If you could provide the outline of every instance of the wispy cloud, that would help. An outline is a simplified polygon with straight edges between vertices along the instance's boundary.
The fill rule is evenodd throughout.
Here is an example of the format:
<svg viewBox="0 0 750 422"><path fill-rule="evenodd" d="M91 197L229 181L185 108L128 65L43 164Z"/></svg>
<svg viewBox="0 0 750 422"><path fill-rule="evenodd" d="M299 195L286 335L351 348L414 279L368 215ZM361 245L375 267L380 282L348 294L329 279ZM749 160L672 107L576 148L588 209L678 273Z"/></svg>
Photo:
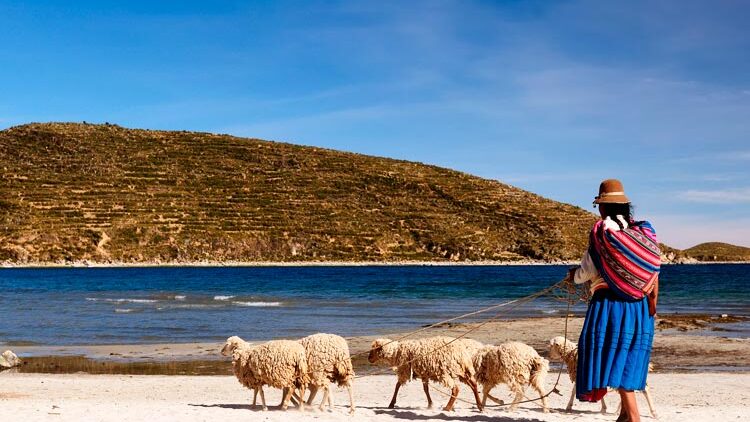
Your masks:
<svg viewBox="0 0 750 422"><path fill-rule="evenodd" d="M677 248L685 249L704 242L715 241L750 247L750 219L746 218L734 219L722 219L711 216L689 215L655 214L643 216L654 224L660 241Z"/></svg>
<svg viewBox="0 0 750 422"><path fill-rule="evenodd" d="M692 202L727 204L731 204L750 203L750 188L740 188L736 189L712 190L687 190L678 195L679 199Z"/></svg>

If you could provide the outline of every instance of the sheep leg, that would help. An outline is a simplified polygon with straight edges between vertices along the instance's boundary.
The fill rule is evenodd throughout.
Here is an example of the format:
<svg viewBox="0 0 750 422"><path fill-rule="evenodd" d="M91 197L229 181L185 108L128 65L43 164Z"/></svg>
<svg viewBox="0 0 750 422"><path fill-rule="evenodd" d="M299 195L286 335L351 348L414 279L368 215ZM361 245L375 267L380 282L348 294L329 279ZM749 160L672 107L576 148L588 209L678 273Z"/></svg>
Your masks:
<svg viewBox="0 0 750 422"><path fill-rule="evenodd" d="M311 385L310 388L310 394L308 399L307 402L308 405L312 405L313 404L313 400L316 395L318 390L318 386L314 385Z"/></svg>
<svg viewBox="0 0 750 422"><path fill-rule="evenodd" d="M319 406L319 411L324 411L325 409L326 402L328 402L329 404L329 410L332 410L332 406L330 406L330 396L329 388L326 386L323 391L323 397Z"/></svg>
<svg viewBox="0 0 750 422"><path fill-rule="evenodd" d="M353 393L351 384L350 382L347 386L348 393L350 401L350 414L355 412L355 409L353 397Z"/></svg>
<svg viewBox="0 0 750 422"><path fill-rule="evenodd" d="M504 401L495 397L488 393L487 393L486 397L493 401L494 402L499 405L504 405L505 403ZM486 399L484 399L483 403L483 407L486 406L485 403Z"/></svg>
<svg viewBox="0 0 750 422"><path fill-rule="evenodd" d="M474 395L478 410L481 412L483 411L484 405L482 401L480 400L478 392L478 388L477 384L475 380L471 378L470 378L466 380L466 384L468 384L472 390L472 391Z"/></svg>
<svg viewBox="0 0 750 422"><path fill-rule="evenodd" d="M282 390L282 400L279 406L283 406L284 402L284 398L286 397L289 389L288 387L284 387ZM294 396L292 396L291 399L294 405L298 404L294 401Z"/></svg>
<svg viewBox="0 0 750 422"><path fill-rule="evenodd" d="M294 389L293 387L291 388L286 388L282 389L283 393L282 399L281 410L286 410L288 406L288 404L291 398Z"/></svg>
<svg viewBox="0 0 750 422"><path fill-rule="evenodd" d="M397 381L397 382L393 395L392 399L388 407L389 409L393 409L395 407L397 395L401 385L400 381Z"/></svg>
<svg viewBox="0 0 750 422"><path fill-rule="evenodd" d="M333 405L332 394L330 394L330 386L327 386L326 389L326 393L329 410L329 411L333 411Z"/></svg>
<svg viewBox="0 0 750 422"><path fill-rule="evenodd" d="M261 398L262 408L263 411L267 411L268 410L265 399L264 392L262 387L261 385L258 389Z"/></svg>
<svg viewBox="0 0 750 422"><path fill-rule="evenodd" d="M303 383L299 388L300 393L299 408L300 411L303 412L305 411L305 403L303 399L305 393L306 387L307 386ZM293 392L294 388L292 388Z"/></svg>
<svg viewBox="0 0 750 422"><path fill-rule="evenodd" d="M510 407L511 412L512 411L516 409L519 403L519 402L523 400L524 396L523 390L521 389L516 388L515 391L515 396L513 401Z"/></svg>
<svg viewBox="0 0 750 422"><path fill-rule="evenodd" d="M443 409L445 411L452 411L456 400L459 393L459 389L458 385L454 385L451 391L451 396L448 403L446 405Z"/></svg>
<svg viewBox="0 0 750 422"><path fill-rule="evenodd" d="M541 385L538 385L541 383L537 383L532 387L539 393L541 402L542 403L543 413L549 413L547 399Z"/></svg>
<svg viewBox="0 0 750 422"><path fill-rule="evenodd" d="M567 405L566 410L567 412L571 412L576 394L575 382L574 381L569 401Z"/></svg>
<svg viewBox="0 0 750 422"><path fill-rule="evenodd" d="M657 416L653 402L650 394L648 385L646 385L643 391L643 394L646 399L650 412L652 417L656 419L658 417Z"/></svg>
<svg viewBox="0 0 750 422"><path fill-rule="evenodd" d="M427 408L431 410L433 406L433 402L430 395L429 390L429 380L424 380L422 381L423 385L423 389L425 393L427 400L428 404Z"/></svg>

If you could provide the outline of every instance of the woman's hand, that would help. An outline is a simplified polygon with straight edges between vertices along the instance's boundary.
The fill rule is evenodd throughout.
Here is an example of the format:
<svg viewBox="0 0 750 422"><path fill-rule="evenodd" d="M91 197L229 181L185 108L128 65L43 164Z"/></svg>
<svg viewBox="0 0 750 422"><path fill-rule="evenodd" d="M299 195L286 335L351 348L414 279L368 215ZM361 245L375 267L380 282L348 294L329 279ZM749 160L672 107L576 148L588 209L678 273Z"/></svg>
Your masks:
<svg viewBox="0 0 750 422"><path fill-rule="evenodd" d="M572 266L568 271L563 281L563 285L569 294L576 294L576 286L574 281L575 273L580 266Z"/></svg>
<svg viewBox="0 0 750 422"><path fill-rule="evenodd" d="M647 299L649 310L649 316L655 316L658 299L659 287L659 280L657 275L655 280L654 285L650 293L648 294Z"/></svg>

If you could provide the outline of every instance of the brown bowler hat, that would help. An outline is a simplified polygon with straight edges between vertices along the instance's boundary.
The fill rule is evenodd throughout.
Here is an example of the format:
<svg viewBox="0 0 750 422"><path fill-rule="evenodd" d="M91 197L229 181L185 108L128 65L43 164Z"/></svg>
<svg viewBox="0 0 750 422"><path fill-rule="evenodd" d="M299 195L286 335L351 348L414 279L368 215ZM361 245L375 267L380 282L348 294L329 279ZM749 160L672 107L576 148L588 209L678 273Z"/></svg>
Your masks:
<svg viewBox="0 0 750 422"><path fill-rule="evenodd" d="M601 182L599 189L599 195L595 197L593 204L612 203L629 203L630 201L625 195L622 183L616 179L608 179Z"/></svg>

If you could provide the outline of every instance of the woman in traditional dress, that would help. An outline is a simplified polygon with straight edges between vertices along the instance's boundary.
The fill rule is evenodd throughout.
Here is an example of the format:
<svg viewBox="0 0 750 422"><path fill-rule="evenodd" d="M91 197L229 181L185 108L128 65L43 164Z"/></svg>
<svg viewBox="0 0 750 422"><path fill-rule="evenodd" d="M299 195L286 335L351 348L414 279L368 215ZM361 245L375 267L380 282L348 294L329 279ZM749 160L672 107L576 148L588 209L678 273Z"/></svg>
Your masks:
<svg viewBox="0 0 750 422"><path fill-rule="evenodd" d="M594 204L599 206L601 218L592 229L589 247L579 266L571 269L568 275L569 282L579 284L588 282L590 300L583 328L579 339L576 393L578 400L594 402L601 400L609 388L617 389L621 398L621 412L616 421L638 422L640 418L634 391L645 389L654 332L654 318L658 293L659 249L654 230L649 223L633 221L631 202L625 195L621 181L610 179L602 182Z"/></svg>

